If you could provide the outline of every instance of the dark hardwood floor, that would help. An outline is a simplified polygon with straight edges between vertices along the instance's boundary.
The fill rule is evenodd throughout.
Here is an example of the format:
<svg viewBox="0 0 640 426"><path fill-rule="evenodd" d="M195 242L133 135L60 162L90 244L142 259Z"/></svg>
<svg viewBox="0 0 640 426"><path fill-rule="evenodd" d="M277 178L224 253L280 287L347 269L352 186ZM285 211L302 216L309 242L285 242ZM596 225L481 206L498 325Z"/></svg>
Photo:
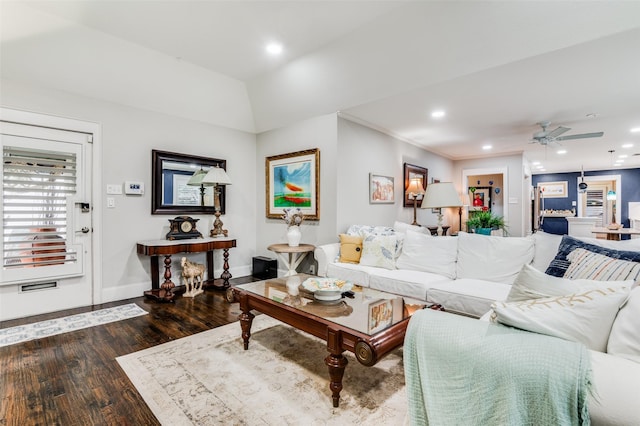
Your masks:
<svg viewBox="0 0 640 426"><path fill-rule="evenodd" d="M240 312L237 303L229 304L221 291L207 290L194 299L177 297L174 303L158 303L142 297L0 323L0 327L5 328L134 302L150 313L147 315L0 348L0 425L64 425L155 425L159 423L114 358L236 321ZM230 280L235 284L252 281L251 277Z"/></svg>

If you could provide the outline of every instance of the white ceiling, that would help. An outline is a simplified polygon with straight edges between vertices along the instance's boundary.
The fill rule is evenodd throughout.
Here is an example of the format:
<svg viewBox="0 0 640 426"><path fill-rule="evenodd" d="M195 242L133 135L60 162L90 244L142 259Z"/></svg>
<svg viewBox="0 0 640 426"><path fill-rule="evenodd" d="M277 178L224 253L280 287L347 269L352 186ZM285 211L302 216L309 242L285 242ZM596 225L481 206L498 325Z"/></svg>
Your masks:
<svg viewBox="0 0 640 426"><path fill-rule="evenodd" d="M347 118L362 122L454 160L521 152L534 161L543 162L547 172L604 169L611 168L611 149L629 155L623 167L639 167L640 133L630 134L631 127L640 127L640 2L525 2L331 1L54 1L20 2L82 25L246 83L257 131L265 131L320 114L339 111ZM567 154L559 156L555 145L546 147L529 143L541 120L572 128L569 134L604 131L605 137L562 142ZM264 45L271 40L283 42L286 51L277 60L264 54ZM447 111L445 119L432 120L429 113L438 107ZM484 143L494 147L489 153L481 151ZM623 143L635 143L632 149L620 148Z"/></svg>

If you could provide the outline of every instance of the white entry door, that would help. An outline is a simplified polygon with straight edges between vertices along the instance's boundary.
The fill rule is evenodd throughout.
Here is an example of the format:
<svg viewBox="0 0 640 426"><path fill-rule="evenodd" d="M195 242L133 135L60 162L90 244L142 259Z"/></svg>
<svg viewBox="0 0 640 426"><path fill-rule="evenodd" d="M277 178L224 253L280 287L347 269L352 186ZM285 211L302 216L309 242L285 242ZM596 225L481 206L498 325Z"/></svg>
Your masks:
<svg viewBox="0 0 640 426"><path fill-rule="evenodd" d="M0 150L3 155L1 197L2 201L1 212L3 220L0 278L0 320L22 317L92 304L92 229L91 182L92 134L19 124L0 122Z"/></svg>

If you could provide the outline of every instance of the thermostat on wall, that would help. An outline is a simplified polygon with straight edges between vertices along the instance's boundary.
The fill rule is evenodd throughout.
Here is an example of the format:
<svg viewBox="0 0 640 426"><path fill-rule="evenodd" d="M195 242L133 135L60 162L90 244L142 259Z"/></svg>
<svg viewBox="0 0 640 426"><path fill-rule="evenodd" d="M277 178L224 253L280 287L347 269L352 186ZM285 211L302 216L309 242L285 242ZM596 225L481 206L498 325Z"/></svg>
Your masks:
<svg viewBox="0 0 640 426"><path fill-rule="evenodd" d="M144 184L143 182L131 181L125 181L124 186L124 190L125 194L138 195L143 195L144 193Z"/></svg>

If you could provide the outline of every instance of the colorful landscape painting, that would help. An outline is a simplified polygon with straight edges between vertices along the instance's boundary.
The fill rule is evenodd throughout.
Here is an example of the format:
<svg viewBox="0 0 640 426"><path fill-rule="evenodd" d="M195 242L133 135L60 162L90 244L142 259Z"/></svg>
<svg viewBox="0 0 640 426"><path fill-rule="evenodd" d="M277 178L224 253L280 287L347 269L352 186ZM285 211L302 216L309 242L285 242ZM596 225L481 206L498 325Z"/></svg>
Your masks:
<svg viewBox="0 0 640 426"><path fill-rule="evenodd" d="M312 172L311 161L302 161L274 166L273 171L274 176L273 189L274 193L273 206L278 208L295 207L303 208L312 206L312 195L311 191L312 179Z"/></svg>

